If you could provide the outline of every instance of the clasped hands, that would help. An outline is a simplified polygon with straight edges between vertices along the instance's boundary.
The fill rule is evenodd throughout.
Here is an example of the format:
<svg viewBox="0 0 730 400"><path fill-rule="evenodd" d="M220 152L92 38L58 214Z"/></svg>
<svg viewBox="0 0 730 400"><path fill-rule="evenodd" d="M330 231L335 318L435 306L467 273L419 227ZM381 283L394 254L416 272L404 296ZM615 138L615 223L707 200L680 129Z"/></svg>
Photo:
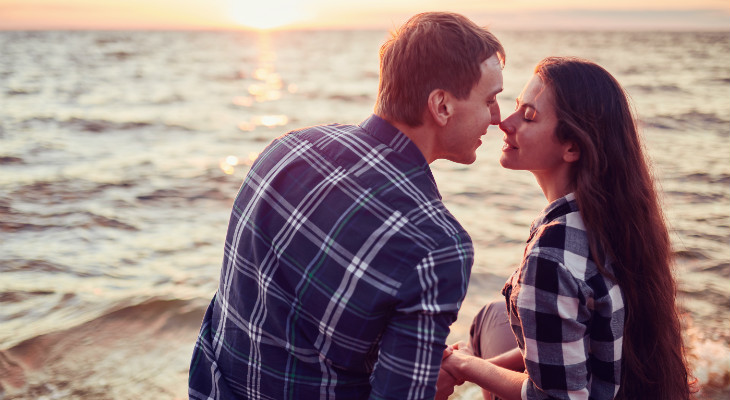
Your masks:
<svg viewBox="0 0 730 400"><path fill-rule="evenodd" d="M437 382L437 390L435 400L446 400L454 391L454 387L462 385L465 381L462 376L462 374L459 370L459 364L467 357L473 356L473 352L465 342L458 342L450 346L447 346L442 355L442 363Z"/></svg>

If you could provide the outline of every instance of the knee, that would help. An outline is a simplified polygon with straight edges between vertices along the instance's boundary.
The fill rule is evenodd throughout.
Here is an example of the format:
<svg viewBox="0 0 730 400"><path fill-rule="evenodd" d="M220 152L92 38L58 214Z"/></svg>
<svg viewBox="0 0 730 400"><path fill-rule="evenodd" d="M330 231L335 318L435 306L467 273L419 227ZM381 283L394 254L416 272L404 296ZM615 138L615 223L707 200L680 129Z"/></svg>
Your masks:
<svg viewBox="0 0 730 400"><path fill-rule="evenodd" d="M508 320L506 305L504 301L494 301L487 304L478 312L473 321L470 330L470 345L475 355L483 358L487 358L499 354L516 346L516 342Z"/></svg>

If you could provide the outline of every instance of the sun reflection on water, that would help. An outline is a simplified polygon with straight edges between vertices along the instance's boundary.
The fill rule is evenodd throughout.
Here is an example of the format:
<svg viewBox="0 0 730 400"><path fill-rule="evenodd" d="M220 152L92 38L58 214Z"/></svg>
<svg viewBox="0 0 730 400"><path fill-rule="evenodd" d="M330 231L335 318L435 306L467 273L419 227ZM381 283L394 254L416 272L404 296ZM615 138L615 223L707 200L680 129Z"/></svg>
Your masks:
<svg viewBox="0 0 730 400"><path fill-rule="evenodd" d="M238 157L234 156L235 155L231 155L227 157L226 158L226 163L232 166L238 165L239 161Z"/></svg>
<svg viewBox="0 0 730 400"><path fill-rule="evenodd" d="M242 107L251 107L253 104L254 100L252 97L248 96L236 96L232 101L234 105Z"/></svg>
<svg viewBox="0 0 730 400"><path fill-rule="evenodd" d="M281 114L279 115L270 115L258 116L253 118L253 122L257 125L268 127L283 126L288 123L288 116Z"/></svg>
<svg viewBox="0 0 730 400"><path fill-rule="evenodd" d="M271 35L266 32L260 32L258 38L258 66L254 71L252 75L257 82L249 85L248 91L258 103L280 100L282 96L282 89L284 85L282 78L275 70L274 64L276 59L276 55L271 42Z"/></svg>
<svg viewBox="0 0 730 400"><path fill-rule="evenodd" d="M238 165L238 158L234 156L227 156L225 159L221 160L219 164L220 168L224 173L228 175L232 175L235 171L235 166Z"/></svg>
<svg viewBox="0 0 730 400"><path fill-rule="evenodd" d="M232 103L236 106L254 110L257 104L277 101L282 99L283 95L287 93L292 94L298 92L298 85L291 83L285 83L281 76L275 70L276 55L271 42L271 33L260 31L257 44L258 50L258 64L251 75L254 80L246 89L247 95L234 96ZM256 115L238 123L237 127L240 131L247 132L255 131L257 127L263 127L270 128L287 125L290 120L289 116L284 114L266 114L262 115ZM225 167L224 171L229 170Z"/></svg>
<svg viewBox="0 0 730 400"><path fill-rule="evenodd" d="M237 156L233 155L229 155L224 158L220 160L219 165L221 171L227 175L233 175L236 171L236 167L241 166L248 167L252 166L258 157L260 153L256 152L249 152L245 158L241 159Z"/></svg>
<svg viewBox="0 0 730 400"><path fill-rule="evenodd" d="M245 132L249 132L254 130L256 126L255 125L255 124L249 121L244 121L242 122L241 122L237 125L238 129Z"/></svg>

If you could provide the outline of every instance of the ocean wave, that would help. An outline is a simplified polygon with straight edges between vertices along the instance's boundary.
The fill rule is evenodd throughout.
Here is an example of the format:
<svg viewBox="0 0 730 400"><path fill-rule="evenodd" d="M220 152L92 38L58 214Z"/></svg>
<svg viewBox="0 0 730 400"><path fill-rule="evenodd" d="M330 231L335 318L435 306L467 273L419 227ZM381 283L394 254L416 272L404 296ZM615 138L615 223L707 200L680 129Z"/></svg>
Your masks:
<svg viewBox="0 0 730 400"><path fill-rule="evenodd" d="M133 185L130 181L110 182L97 182L81 179L61 179L54 181L38 181L20 186L13 191L10 195L10 199L30 203L42 204L46 205L59 204L67 205L71 202L83 201L98 196L104 191L111 188L127 188Z"/></svg>
<svg viewBox="0 0 730 400"><path fill-rule="evenodd" d="M707 272L714 273L720 276L726 276L724 277L730 276L730 263L725 262L727 263L721 263L714 265L708 266L703 269L703 272Z"/></svg>
<svg viewBox="0 0 730 400"><path fill-rule="evenodd" d="M115 61L124 61L128 59L137 55L137 53L129 51L113 51L105 54L105 57L110 58L111 58Z"/></svg>
<svg viewBox="0 0 730 400"><path fill-rule="evenodd" d="M0 272L40 272L53 274L58 273L68 273L73 271L68 266L51 262L45 260L33 259L8 259L0 261Z"/></svg>
<svg viewBox="0 0 730 400"><path fill-rule="evenodd" d="M106 190L118 186L113 184L107 183L100 184L86 181L61 181L57 182L37 182L19 187L8 197L0 198L0 232L40 231L55 229L60 229L64 230L81 228L88 229L100 227L131 231L138 231L137 227L120 219L115 216L105 215L85 210L74 210L68 211L67 205L97 196ZM19 209L13 206L14 202L38 204L37 211L30 211L25 207ZM55 211L47 206L63 205L64 211ZM121 183L121 187L125 187L125 183Z"/></svg>
<svg viewBox="0 0 730 400"><path fill-rule="evenodd" d="M53 398L133 398L142 393L152 398L173 398L169 392L184 392L189 358L207 301L152 298L137 304L122 304L99 317L76 326L27 339L9 348L0 350L0 397L6 395L14 399L39 398L44 395ZM169 362L181 367L169 369ZM162 372L166 370L174 370L173 374ZM93 367L94 373L88 373Z"/></svg>
<svg viewBox="0 0 730 400"><path fill-rule="evenodd" d="M139 195L135 198L142 202L148 203L163 202L165 203L178 201L193 202L200 200L208 200L223 201L227 202L231 200L230 193L225 193L217 188L208 189L204 188L197 188L184 187L186 188L158 189L148 194Z"/></svg>
<svg viewBox="0 0 730 400"><path fill-rule="evenodd" d="M145 128L152 126L153 124L149 122L134 121L126 122L118 122L106 120L91 120L79 118L72 118L60 123L61 126L80 130L82 131L98 133L113 130L117 131L122 130L133 130Z"/></svg>
<svg viewBox="0 0 730 400"><path fill-rule="evenodd" d="M39 296L47 296L55 293L51 291L38 290L36 291L8 291L0 293L0 303L20 303Z"/></svg>
<svg viewBox="0 0 730 400"><path fill-rule="evenodd" d="M725 185L730 184L730 174L722 173L716 175L704 172L698 172L685 176L684 179L691 181L695 181L713 184L718 184Z"/></svg>
<svg viewBox="0 0 730 400"><path fill-rule="evenodd" d="M6 95L10 97L15 96L17 96L32 95L38 94L42 91L39 89L14 88L16 89L10 89L5 92Z"/></svg>
<svg viewBox="0 0 730 400"><path fill-rule="evenodd" d="M720 204L726 201L730 196L730 193L722 192L718 191L713 193L702 193L689 191L667 190L664 193L669 196L683 199L687 202L693 204Z"/></svg>
<svg viewBox="0 0 730 400"><path fill-rule="evenodd" d="M716 132L724 136L730 135L730 130L727 129L730 119L713 113L705 113L697 111L691 111L685 113L673 115L658 115L653 117L645 118L641 120L645 127L667 130L690 131L699 129Z"/></svg>
<svg viewBox="0 0 730 400"><path fill-rule="evenodd" d="M238 70L239 71L234 71L230 73L221 73L210 76L212 80L220 82L233 82L247 79L249 76L246 71ZM242 61L246 62L247 60Z"/></svg>
<svg viewBox="0 0 730 400"><path fill-rule="evenodd" d="M81 332L90 332L107 333L121 337L130 332L146 335L159 334L166 332L173 332L186 328L198 329L209 301L201 299L190 300L186 299L152 298L140 301L129 299L109 308L106 312L76 326L66 328L28 338L1 351L3 352L25 352L30 348L45 347L49 338L53 338L53 342L76 336ZM42 291L34 292L16 292L5 292L2 295L6 301L19 300L34 296L51 295L55 293ZM119 331L115 330L121 325L125 326Z"/></svg>
<svg viewBox="0 0 730 400"><path fill-rule="evenodd" d="M681 250L674 251L674 257L681 258L691 260L706 260L710 258L700 250L693 250L685 249Z"/></svg>
<svg viewBox="0 0 730 400"><path fill-rule="evenodd" d="M182 104L187 102L187 99L183 95L175 93L176 94L172 94L154 99L151 104L158 105ZM189 132L190 128L165 124L165 127L170 128L181 128Z"/></svg>
<svg viewBox="0 0 730 400"><path fill-rule="evenodd" d="M641 85L631 85L626 87L627 91L631 93L637 92L642 94L657 93L673 94L682 93L687 93L687 91L681 88L677 85L672 84L656 85L645 84Z"/></svg>
<svg viewBox="0 0 730 400"><path fill-rule="evenodd" d="M364 103L368 104L372 103L374 99L372 95L364 94L353 95L343 94L332 94L327 97L328 100L340 102L360 103Z"/></svg>
<svg viewBox="0 0 730 400"><path fill-rule="evenodd" d="M116 219L107 217L89 212L67 212L44 215L24 213L15 213L11 214L5 213L3 221L0 221L0 231L9 232L32 231L43 231L51 229L60 229L64 230L81 228L86 229L97 227L111 228L129 231L139 231L136 227Z"/></svg>
<svg viewBox="0 0 730 400"><path fill-rule="evenodd" d="M18 121L18 127L22 129L38 129L38 124L54 125L66 129L82 132L97 133L127 131L134 131L154 129L169 130L188 132L194 132L198 130L189 126L155 121L146 121L142 120L132 121L116 121L104 119L91 119L76 117L65 119L59 119L47 116L36 116ZM181 95L172 95L167 97L163 97L152 103L159 105L166 105L186 101Z"/></svg>
<svg viewBox="0 0 730 400"><path fill-rule="evenodd" d="M20 157L8 156L0 156L0 165L7 165L16 164L14 165L21 164L25 164L25 163L24 159Z"/></svg>

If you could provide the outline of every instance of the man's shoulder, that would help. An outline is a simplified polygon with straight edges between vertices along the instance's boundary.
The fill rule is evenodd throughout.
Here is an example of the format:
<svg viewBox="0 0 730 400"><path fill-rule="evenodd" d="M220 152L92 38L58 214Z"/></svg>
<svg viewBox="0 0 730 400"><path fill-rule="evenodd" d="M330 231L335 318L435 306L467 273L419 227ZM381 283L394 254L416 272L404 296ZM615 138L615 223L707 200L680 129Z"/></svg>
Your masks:
<svg viewBox="0 0 730 400"><path fill-rule="evenodd" d="M282 136L282 138L291 136L303 138L319 138L329 136L339 137L340 135L347 134L363 135L367 132L360 126L355 124L346 124L334 122L331 123L314 125L302 127L293 130Z"/></svg>
<svg viewBox="0 0 730 400"><path fill-rule="evenodd" d="M276 150L265 150L261 157L267 159L268 169L275 169L286 176L287 192L290 196L295 194L294 186L309 190L325 181L337 182L322 200L332 210L349 209L350 220L358 220L357 215L373 215L385 224L391 217L412 228L398 229L401 233L429 236L431 244L457 236L469 237L466 232L444 205L429 166L422 157L414 155L415 147L402 133L371 132L359 125L332 123L301 128L276 139L270 147ZM344 205L353 202L361 205L354 207Z"/></svg>

